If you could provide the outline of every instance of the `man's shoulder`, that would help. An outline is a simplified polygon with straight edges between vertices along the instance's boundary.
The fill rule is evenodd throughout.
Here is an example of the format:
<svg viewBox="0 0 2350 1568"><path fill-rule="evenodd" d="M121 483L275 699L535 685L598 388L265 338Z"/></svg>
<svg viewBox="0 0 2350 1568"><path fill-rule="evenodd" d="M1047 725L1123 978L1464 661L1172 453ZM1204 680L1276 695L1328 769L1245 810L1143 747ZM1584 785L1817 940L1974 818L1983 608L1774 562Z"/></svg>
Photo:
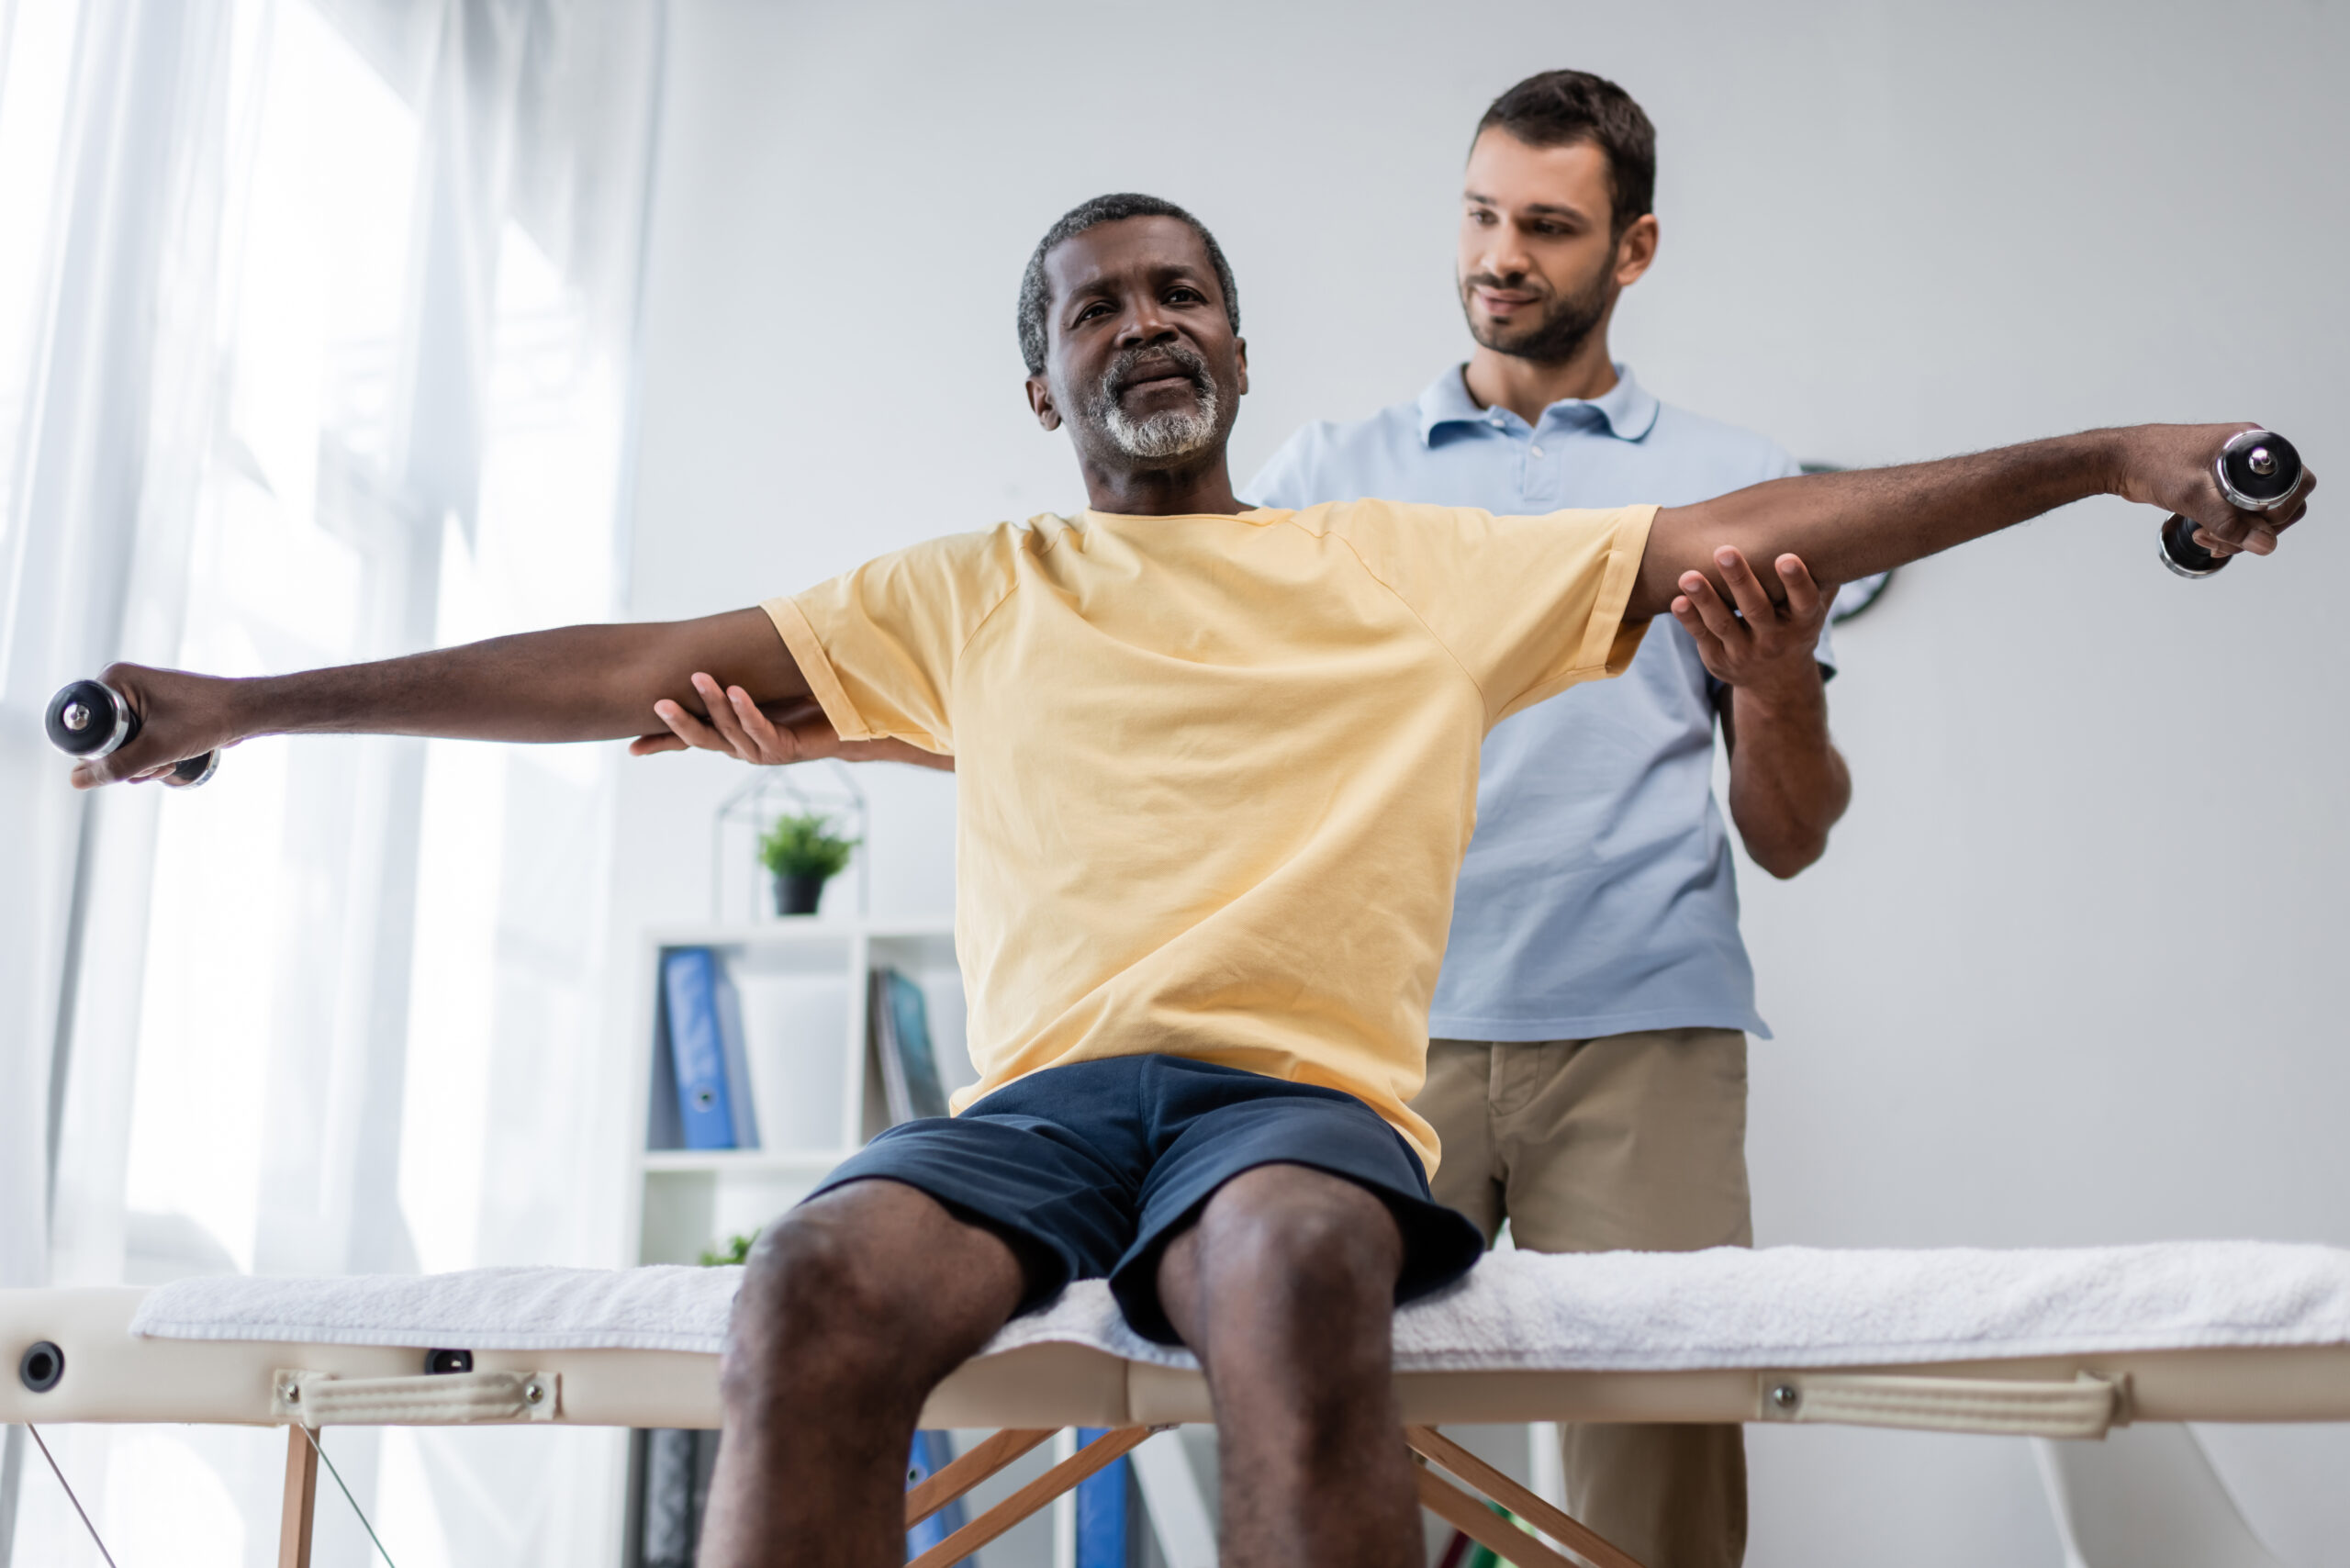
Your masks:
<svg viewBox="0 0 2350 1568"><path fill-rule="evenodd" d="M1076 526L1074 519L1045 514L1021 521L1003 521L981 529L924 538L870 557L862 565L812 591L907 591L917 599L944 603L1002 595L1015 587L1022 571L1021 559L1043 555ZM935 599L944 590L948 598Z"/></svg>
<svg viewBox="0 0 2350 1568"><path fill-rule="evenodd" d="M957 558L1000 558L1017 554L1041 554L1072 535L1082 535L1088 526L1088 513L1082 507L1065 513L1039 513L1022 520L1003 520L967 532L932 536L907 548Z"/></svg>
<svg viewBox="0 0 2350 1568"><path fill-rule="evenodd" d="M1296 507L1262 509L1285 512L1290 525L1315 535L1326 534L1358 540L1393 535L1408 536L1424 531L1450 529L1456 533L1462 523L1493 516L1481 509L1427 502L1395 500L1360 495L1340 500L1324 500Z"/></svg>

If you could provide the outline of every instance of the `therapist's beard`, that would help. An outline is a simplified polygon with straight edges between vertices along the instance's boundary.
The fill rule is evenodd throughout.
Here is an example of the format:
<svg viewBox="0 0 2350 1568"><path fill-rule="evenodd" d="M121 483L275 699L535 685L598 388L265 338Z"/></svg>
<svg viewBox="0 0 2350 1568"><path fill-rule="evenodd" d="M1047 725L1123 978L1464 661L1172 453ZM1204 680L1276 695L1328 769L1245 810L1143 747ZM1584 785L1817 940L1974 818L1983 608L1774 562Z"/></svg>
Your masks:
<svg viewBox="0 0 2350 1568"><path fill-rule="evenodd" d="M1203 355L1182 344L1130 349L1120 354L1085 392L1080 407L1086 420L1102 430L1122 453L1132 458L1158 461L1189 457L1212 446L1217 438L1221 398ZM1170 361L1191 377L1196 396L1192 409L1162 410L1138 421L1126 415L1119 396L1135 368L1144 357Z"/></svg>
<svg viewBox="0 0 2350 1568"><path fill-rule="evenodd" d="M1542 364L1561 364L1572 358L1606 317L1615 297L1610 274L1604 272L1578 295L1556 298L1543 319L1532 327L1512 330L1497 330L1490 320L1482 320L1472 307L1471 290L1478 285L1503 289L1519 286L1484 273L1461 280L1460 297L1473 340L1494 352Z"/></svg>

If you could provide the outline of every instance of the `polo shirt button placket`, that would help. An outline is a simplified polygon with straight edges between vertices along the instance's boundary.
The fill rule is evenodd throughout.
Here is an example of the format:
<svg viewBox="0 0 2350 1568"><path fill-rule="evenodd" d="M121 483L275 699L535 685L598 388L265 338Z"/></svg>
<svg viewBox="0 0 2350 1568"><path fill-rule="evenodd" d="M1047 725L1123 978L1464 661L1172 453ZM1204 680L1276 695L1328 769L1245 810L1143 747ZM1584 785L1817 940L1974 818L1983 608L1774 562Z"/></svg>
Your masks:
<svg viewBox="0 0 2350 1568"><path fill-rule="evenodd" d="M1530 434L1531 438L1522 459L1522 490L1529 512L1556 510L1561 481L1559 454L1555 448L1561 433L1552 430L1547 436L1539 425Z"/></svg>

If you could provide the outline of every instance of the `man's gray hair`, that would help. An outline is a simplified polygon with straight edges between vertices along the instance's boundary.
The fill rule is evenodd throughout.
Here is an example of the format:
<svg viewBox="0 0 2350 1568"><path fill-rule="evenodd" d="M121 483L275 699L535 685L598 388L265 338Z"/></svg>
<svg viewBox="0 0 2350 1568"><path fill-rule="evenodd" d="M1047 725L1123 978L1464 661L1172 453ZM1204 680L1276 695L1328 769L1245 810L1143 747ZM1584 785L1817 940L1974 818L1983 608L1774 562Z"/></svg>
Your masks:
<svg viewBox="0 0 2350 1568"><path fill-rule="evenodd" d="M1021 284L1018 304L1018 334L1024 364L1030 375L1042 375L1046 362L1048 288L1044 271L1046 255L1064 241L1102 224L1138 217L1168 217L1185 223L1200 236L1214 268L1227 319L1237 335L1240 323L1236 285L1230 267L1214 237L1198 219L1180 207L1159 198L1136 193L1118 193L1095 197L1066 212L1045 234L1029 260Z"/></svg>

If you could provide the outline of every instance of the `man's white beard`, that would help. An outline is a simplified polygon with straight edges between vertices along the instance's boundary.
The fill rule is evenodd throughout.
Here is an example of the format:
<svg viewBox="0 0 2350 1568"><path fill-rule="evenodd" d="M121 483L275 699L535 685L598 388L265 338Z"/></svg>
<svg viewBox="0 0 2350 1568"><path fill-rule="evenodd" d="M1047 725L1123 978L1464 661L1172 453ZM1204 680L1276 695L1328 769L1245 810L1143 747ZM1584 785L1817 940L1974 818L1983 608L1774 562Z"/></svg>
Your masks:
<svg viewBox="0 0 2350 1568"><path fill-rule="evenodd" d="M1198 384L1197 400L1192 410L1165 410L1138 422L1128 418L1113 395L1105 400L1102 425L1121 451L1132 457L1157 460L1185 457L1206 448L1215 440L1219 402L1213 382Z"/></svg>

